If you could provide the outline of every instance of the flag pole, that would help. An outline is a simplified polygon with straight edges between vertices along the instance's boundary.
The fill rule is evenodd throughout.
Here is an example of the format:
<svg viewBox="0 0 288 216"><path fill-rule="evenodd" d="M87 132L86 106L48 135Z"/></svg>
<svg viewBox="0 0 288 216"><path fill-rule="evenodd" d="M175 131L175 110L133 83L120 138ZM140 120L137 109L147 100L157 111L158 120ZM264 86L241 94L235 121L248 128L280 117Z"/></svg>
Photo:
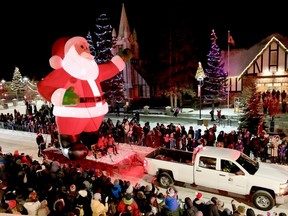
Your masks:
<svg viewBox="0 0 288 216"><path fill-rule="evenodd" d="M228 41L227 39L228 45L228 54L227 52L228 61L227 74L228 80L228 84L227 88L228 87L227 99L227 103L228 113L230 109L229 103L230 89L230 81L229 76L230 62L230 58L229 60L230 56L230 30L228 30Z"/></svg>

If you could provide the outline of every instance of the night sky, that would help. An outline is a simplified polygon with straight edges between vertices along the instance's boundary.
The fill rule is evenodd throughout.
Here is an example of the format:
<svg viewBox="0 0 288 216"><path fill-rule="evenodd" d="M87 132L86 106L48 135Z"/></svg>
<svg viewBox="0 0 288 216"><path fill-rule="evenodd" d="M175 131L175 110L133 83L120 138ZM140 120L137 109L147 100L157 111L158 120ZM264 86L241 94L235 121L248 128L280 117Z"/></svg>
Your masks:
<svg viewBox="0 0 288 216"><path fill-rule="evenodd" d="M197 37L199 47L203 47L203 53L207 52L210 45L210 33L214 28L218 38L217 43L222 51L227 49L227 33L229 29L236 44L235 48L243 48L251 46L273 33L279 33L288 37L287 11L284 6L273 0L273 5L264 5L263 0L258 5L255 1L252 8L251 2L246 3L241 0L239 4L235 1L224 3L204 1L199 2L179 0L160 1L154 0L109 0L79 1L63 1L44 0L33 3L29 1L10 2L2 2L0 19L2 48L0 67L0 79L11 81L15 66L19 67L21 74L30 78L39 80L50 72L49 60L53 43L57 38L65 36L86 36L89 30L93 29L96 19L100 13L106 13L111 19L111 25L118 31L122 3L124 3L131 31L135 28L137 33L140 50L140 56L146 56L155 51L153 44L157 43L158 35L165 34L167 28L179 23L185 26L182 31L192 31Z"/></svg>

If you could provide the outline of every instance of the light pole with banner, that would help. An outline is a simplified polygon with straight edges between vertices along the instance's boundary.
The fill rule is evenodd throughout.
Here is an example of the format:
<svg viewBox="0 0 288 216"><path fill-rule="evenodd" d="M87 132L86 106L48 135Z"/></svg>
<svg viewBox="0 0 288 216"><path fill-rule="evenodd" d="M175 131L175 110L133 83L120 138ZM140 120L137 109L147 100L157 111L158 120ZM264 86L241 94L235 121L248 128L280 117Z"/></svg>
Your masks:
<svg viewBox="0 0 288 216"><path fill-rule="evenodd" d="M198 125L202 125L203 124L203 120L201 114L202 106L201 93L201 89L204 84L204 78L206 78L205 72L204 72L201 62L199 62L198 65L198 67L195 77L199 83L198 86L198 96L200 100L198 101L200 101L199 106L199 114Z"/></svg>

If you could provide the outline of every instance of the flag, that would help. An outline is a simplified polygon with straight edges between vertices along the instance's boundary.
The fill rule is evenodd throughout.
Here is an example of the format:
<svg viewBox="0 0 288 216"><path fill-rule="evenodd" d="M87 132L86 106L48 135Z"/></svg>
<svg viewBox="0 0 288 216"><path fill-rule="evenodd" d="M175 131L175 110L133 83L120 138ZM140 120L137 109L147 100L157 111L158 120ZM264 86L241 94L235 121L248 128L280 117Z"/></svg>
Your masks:
<svg viewBox="0 0 288 216"><path fill-rule="evenodd" d="M235 46L235 42L233 38L230 34L230 31L228 31L228 44L232 44L230 45Z"/></svg>

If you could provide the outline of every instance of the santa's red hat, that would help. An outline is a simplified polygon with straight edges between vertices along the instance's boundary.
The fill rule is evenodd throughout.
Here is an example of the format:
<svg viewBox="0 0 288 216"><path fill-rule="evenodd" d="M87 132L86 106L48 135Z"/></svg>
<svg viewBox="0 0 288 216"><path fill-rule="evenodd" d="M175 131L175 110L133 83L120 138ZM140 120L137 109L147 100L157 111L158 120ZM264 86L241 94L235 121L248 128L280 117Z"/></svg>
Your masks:
<svg viewBox="0 0 288 216"><path fill-rule="evenodd" d="M78 36L70 38L71 37L64 37L57 39L52 48L52 56L49 60L50 66L54 69L58 69L62 67L62 61L65 55L71 47L72 46L77 43L82 42L87 43L87 41L84 37Z"/></svg>
<svg viewBox="0 0 288 216"><path fill-rule="evenodd" d="M49 62L50 66L54 69L58 69L62 67L62 60L64 57L64 49L66 42L71 38L69 37L64 37L57 39L55 43L53 44L52 51L52 56L49 60Z"/></svg>

